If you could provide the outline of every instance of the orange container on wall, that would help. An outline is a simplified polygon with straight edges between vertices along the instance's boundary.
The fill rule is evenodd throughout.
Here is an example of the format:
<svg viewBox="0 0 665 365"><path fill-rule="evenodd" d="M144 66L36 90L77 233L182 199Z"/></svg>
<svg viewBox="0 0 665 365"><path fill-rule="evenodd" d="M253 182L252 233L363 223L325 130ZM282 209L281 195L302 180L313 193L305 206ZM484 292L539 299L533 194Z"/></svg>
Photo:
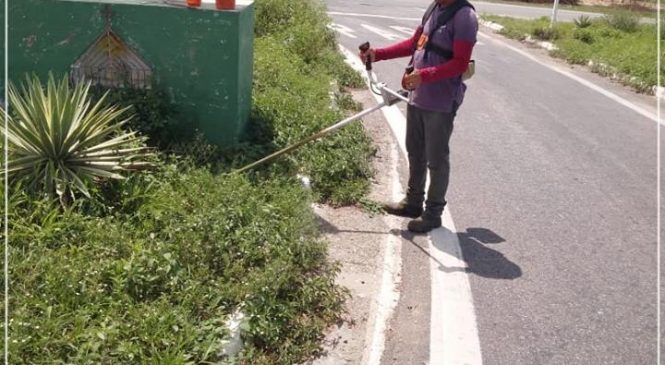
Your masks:
<svg viewBox="0 0 665 365"><path fill-rule="evenodd" d="M187 0L187 5L191 7L200 7L201 5L201 0Z"/></svg>
<svg viewBox="0 0 665 365"><path fill-rule="evenodd" d="M217 9L224 10L234 10L235 8L235 0L216 0L216 5Z"/></svg>

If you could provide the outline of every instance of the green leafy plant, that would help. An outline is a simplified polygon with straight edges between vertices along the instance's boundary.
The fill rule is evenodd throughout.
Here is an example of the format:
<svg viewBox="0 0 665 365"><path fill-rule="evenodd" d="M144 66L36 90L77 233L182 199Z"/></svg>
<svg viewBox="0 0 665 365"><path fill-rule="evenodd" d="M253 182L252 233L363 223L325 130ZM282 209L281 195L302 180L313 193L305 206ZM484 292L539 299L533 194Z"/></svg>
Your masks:
<svg viewBox="0 0 665 365"><path fill-rule="evenodd" d="M577 18L574 19L574 24L579 28L586 28L592 25L592 22L590 17L586 15L582 15Z"/></svg>
<svg viewBox="0 0 665 365"><path fill-rule="evenodd" d="M133 132L125 132L120 128L130 120L124 117L125 109L104 105L104 97L94 105L88 96L90 85L85 83L70 88L67 77L58 82L51 73L45 88L37 76L27 78L25 84L18 88L13 84L9 86L9 102L11 114L7 122L7 130L9 161L8 171L13 182L21 182L30 190L52 197L58 196L62 204L67 206L74 198L77 191L90 198L89 184L100 179L123 179L121 172L145 169L150 163L141 161L146 155L146 147L142 146L142 139Z"/></svg>
<svg viewBox="0 0 665 365"><path fill-rule="evenodd" d="M146 137L148 145L167 150L175 144L181 144L193 140L195 136L193 124L180 114L178 109L170 100L169 94L157 85L153 85L148 89L118 88L108 89L97 86L91 87L92 100L98 100L104 96L106 104L129 108L128 112L133 116L126 126Z"/></svg>
<svg viewBox="0 0 665 365"><path fill-rule="evenodd" d="M383 207L383 203L367 198L362 198L359 203L360 207L371 217L377 216L385 214L385 211Z"/></svg>
<svg viewBox="0 0 665 365"><path fill-rule="evenodd" d="M296 56L305 62L308 68L315 68L318 73L324 73L334 76L342 86L357 87L362 87L364 82L361 76L344 62L343 58L337 51L337 46L334 31L325 26L332 21L326 14L325 4L319 0L303 0L299 1L285 0L256 0L256 19L255 34L259 37L273 37L275 41L285 46Z"/></svg>
<svg viewBox="0 0 665 365"><path fill-rule="evenodd" d="M594 34L593 32L588 29L582 28L578 28L573 31L573 38L574 38L582 42L589 44L593 43L595 39Z"/></svg>

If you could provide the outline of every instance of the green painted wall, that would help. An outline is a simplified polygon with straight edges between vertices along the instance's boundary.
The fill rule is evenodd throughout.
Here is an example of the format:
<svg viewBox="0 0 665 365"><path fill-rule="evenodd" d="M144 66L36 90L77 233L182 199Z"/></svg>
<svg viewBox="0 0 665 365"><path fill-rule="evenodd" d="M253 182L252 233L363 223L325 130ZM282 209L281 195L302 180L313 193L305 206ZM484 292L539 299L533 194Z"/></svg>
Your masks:
<svg viewBox="0 0 665 365"><path fill-rule="evenodd" d="M1 58L0 65L0 83L0 106L4 102L5 92L6 79L5 70L4 63L5 65L5 14L4 10L5 6L5 0L0 0L0 60Z"/></svg>
<svg viewBox="0 0 665 365"><path fill-rule="evenodd" d="M106 22L101 14L104 4L111 4L113 30L152 67L158 86L167 91L182 113L192 124L202 130L211 142L223 145L233 144L244 130L250 112L254 31L254 9L251 3L235 11L216 11L209 6L197 10L163 5L140 5L146 0L69 1L54 0L22 0L10 2L10 72L9 77L11 81L23 80L25 74L35 72L43 78L51 71L60 74L68 73L71 66L103 31Z"/></svg>

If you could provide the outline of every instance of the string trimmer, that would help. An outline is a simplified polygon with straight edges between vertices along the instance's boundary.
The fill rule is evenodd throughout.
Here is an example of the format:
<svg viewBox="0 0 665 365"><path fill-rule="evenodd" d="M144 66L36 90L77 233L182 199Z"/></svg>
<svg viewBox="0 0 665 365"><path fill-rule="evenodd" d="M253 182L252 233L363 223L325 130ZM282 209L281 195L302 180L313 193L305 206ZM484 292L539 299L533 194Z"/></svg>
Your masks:
<svg viewBox="0 0 665 365"><path fill-rule="evenodd" d="M310 142L317 140L353 122L386 106L391 106L402 101L408 102L408 91L404 90L394 91L386 87L385 83L379 83L372 71L372 61L368 55L365 66L368 78L370 82L370 89L376 94L382 96L383 101L377 105L371 108L362 111L320 131L315 134L300 141L292 145L273 153L234 172L242 173L259 165L270 161L280 156L291 152ZM358 47L362 52L366 52L370 47L369 41Z"/></svg>

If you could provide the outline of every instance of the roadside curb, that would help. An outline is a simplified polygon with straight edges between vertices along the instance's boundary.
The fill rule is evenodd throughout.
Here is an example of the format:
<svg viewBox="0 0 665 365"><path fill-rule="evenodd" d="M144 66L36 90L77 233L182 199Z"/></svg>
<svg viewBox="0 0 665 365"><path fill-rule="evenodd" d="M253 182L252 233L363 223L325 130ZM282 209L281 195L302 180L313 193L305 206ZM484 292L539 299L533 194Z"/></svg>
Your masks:
<svg viewBox="0 0 665 365"><path fill-rule="evenodd" d="M652 95L665 101L665 87L654 85L640 85L636 82L636 78L622 73L618 71L613 67L604 63L596 62L589 59L586 65L590 71L606 77L613 81L617 81L625 85L634 89L644 90L642 92L648 95ZM534 39L531 35L525 34L525 39L520 42L547 50L549 53L558 49L553 43L545 41L541 41ZM489 29L494 33L498 33L505 28L503 25L490 21L479 19L479 23L483 26Z"/></svg>
<svg viewBox="0 0 665 365"><path fill-rule="evenodd" d="M525 34L525 39L522 40L522 42L545 49L549 51L553 51L558 49L553 43L545 41L541 41L534 39L531 35ZM498 23L493 22L482 19L479 19L479 23L484 26L492 30L493 33L497 33L503 30L504 26Z"/></svg>
<svg viewBox="0 0 665 365"><path fill-rule="evenodd" d="M504 26L500 24L490 21L485 20L483 19L479 19L479 23L484 26L491 29L494 32L498 32L502 30L503 30Z"/></svg>
<svg viewBox="0 0 665 365"><path fill-rule="evenodd" d="M370 214L357 206L336 208L327 205L315 204L313 209L328 243L328 255L331 260L338 263L340 270L335 280L338 285L348 290L349 296L345 303L345 310L342 321L326 331L321 355L298 365L379 365L386 349L386 344L391 333L391 321L399 302L402 270L401 254L403 239L394 228L401 226L401 221L391 216ZM377 152L371 163L377 173L372 180L371 189L367 198L371 201L393 201L403 193L399 177L399 148L390 131L385 128L385 117L380 111L363 117L361 123ZM373 94L365 87L347 90L355 101L368 108L376 104Z"/></svg>

